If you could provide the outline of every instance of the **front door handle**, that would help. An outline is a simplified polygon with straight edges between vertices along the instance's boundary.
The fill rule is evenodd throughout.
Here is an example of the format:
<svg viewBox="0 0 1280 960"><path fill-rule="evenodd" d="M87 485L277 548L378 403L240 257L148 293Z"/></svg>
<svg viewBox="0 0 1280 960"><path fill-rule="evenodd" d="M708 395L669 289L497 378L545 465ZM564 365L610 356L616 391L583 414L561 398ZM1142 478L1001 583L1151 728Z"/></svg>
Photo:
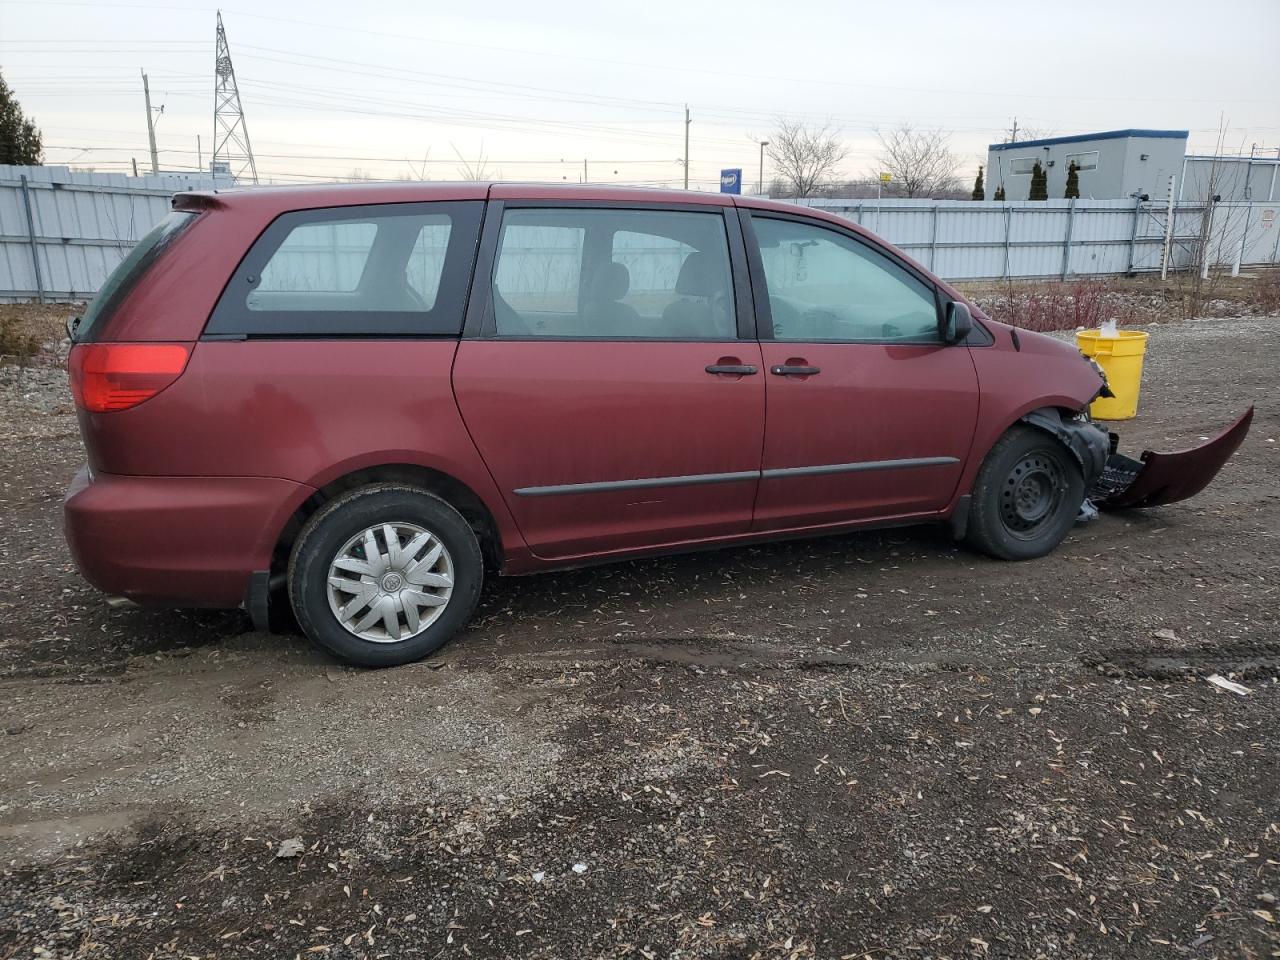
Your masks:
<svg viewBox="0 0 1280 960"><path fill-rule="evenodd" d="M820 368L815 366L785 364L787 365L775 365L770 368L770 373L775 375L784 376L806 376L820 374Z"/></svg>
<svg viewBox="0 0 1280 960"><path fill-rule="evenodd" d="M706 366L705 371L710 374L731 375L753 375L757 373L757 366L746 364L718 363Z"/></svg>

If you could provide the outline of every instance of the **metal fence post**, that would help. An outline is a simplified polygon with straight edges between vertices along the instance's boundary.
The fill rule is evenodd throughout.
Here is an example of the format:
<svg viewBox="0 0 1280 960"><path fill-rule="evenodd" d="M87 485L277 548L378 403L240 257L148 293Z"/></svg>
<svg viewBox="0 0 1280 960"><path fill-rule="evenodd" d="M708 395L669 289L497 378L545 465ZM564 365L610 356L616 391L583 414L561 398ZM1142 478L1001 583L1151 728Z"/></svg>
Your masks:
<svg viewBox="0 0 1280 960"><path fill-rule="evenodd" d="M1176 212L1175 201L1175 184L1178 178L1174 174L1170 180L1170 184L1164 238L1161 259L1161 281L1163 282L1167 280Z"/></svg>
<svg viewBox="0 0 1280 960"><path fill-rule="evenodd" d="M931 232L931 237L929 249L929 269L936 273L936 249L938 234L939 201L935 200L932 209Z"/></svg>
<svg viewBox="0 0 1280 960"><path fill-rule="evenodd" d="M20 175L21 189L25 209L33 270L36 283L38 302L42 304L45 303L45 297L41 269L39 259L39 249L35 230L33 213L29 190L27 174Z"/></svg>
<svg viewBox="0 0 1280 960"><path fill-rule="evenodd" d="M1068 216L1064 240L1061 279L1065 280L1069 273L1069 260L1076 202L1074 197L1069 201Z"/></svg>
<svg viewBox="0 0 1280 960"><path fill-rule="evenodd" d="M1136 244L1139 231L1140 217L1143 202L1141 198L1137 198L1135 202L1128 258L1128 268L1126 272L1130 274L1134 272L1136 253Z"/></svg>
<svg viewBox="0 0 1280 960"><path fill-rule="evenodd" d="M1004 271L1003 276L1008 278L1011 274L1011 264L1010 249L1012 214L1012 208L1006 204L1004 211L1005 216L1004 251Z"/></svg>

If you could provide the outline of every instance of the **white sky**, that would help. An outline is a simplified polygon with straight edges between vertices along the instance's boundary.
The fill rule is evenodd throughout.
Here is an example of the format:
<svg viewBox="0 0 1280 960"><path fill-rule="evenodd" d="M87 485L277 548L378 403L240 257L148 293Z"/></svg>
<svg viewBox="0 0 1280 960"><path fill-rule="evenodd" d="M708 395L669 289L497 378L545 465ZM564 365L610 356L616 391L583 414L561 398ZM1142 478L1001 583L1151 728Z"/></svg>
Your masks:
<svg viewBox="0 0 1280 960"><path fill-rule="evenodd" d="M1280 0L1115 0L983 5L944 0L761 2L486 0L475 5L315 0L234 0L222 10L261 177L290 180L349 176L356 168L375 178L407 178L423 172L432 179L458 179L461 156L474 164L483 151L491 176L578 182L585 157L591 182L680 184L684 103L691 105L691 185L715 190L721 167L742 167L748 188L757 180L758 146L778 116L834 122L852 149L843 172L853 178L875 170L875 129L905 122L948 130L969 179L1012 119L1052 136L1130 127L1189 129L1191 150L1212 151L1220 116L1229 124L1228 150L1280 147ZM0 0L0 70L45 134L46 161L125 172L134 157L144 172L149 160L139 68L150 74L153 105L165 105L157 129L162 169L195 169L198 134L208 163L211 137L215 7L195 0L140 0L124 3Z"/></svg>

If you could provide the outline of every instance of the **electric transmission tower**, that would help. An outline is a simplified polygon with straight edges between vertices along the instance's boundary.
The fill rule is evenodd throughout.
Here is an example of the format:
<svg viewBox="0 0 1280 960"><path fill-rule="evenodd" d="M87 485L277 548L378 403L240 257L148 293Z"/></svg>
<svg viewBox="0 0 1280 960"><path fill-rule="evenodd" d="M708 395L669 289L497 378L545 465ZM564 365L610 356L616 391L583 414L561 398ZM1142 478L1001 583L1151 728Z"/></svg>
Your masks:
<svg viewBox="0 0 1280 960"><path fill-rule="evenodd" d="M256 166L250 142L227 39L220 11L217 14L214 115L214 147L210 171L217 172L221 163L232 176L238 179L247 174L254 184L258 183Z"/></svg>

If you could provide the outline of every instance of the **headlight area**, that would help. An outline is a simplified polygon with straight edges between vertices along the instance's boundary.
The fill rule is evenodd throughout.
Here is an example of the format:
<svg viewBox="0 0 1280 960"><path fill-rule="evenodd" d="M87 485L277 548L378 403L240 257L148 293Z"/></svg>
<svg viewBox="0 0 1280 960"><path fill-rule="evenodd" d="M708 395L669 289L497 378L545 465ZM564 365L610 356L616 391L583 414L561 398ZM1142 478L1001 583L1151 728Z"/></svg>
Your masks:
<svg viewBox="0 0 1280 960"><path fill-rule="evenodd" d="M1102 380L1102 384L1098 392L1088 401L1091 403L1099 397L1112 398L1116 395L1111 390L1105 370L1094 358L1083 355L1082 356L1092 367Z"/></svg>

